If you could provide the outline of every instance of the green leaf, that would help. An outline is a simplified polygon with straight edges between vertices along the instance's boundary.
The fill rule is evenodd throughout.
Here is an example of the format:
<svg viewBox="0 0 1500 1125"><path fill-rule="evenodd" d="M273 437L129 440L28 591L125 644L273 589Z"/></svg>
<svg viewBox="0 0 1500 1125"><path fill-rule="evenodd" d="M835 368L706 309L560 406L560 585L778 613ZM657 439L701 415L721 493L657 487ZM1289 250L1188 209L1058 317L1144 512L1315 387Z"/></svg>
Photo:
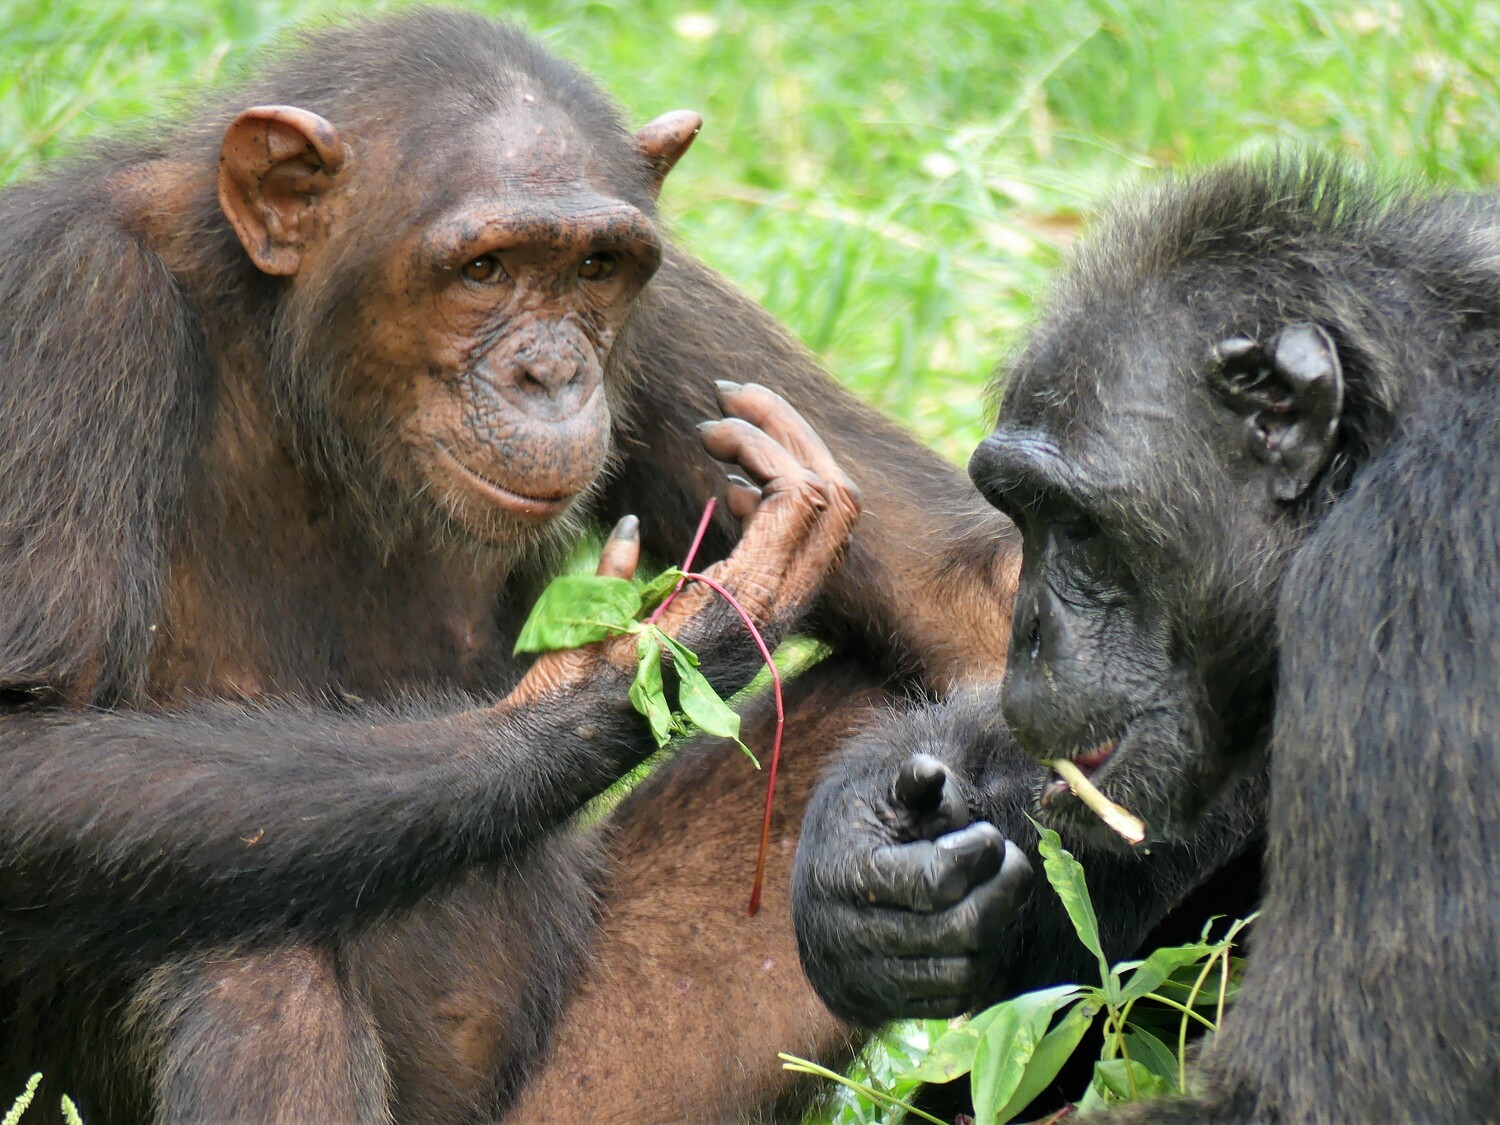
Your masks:
<svg viewBox="0 0 1500 1125"><path fill-rule="evenodd" d="M675 664L685 661L695 668L700 664L698 656L692 651L675 638L662 631L657 627L652 626L663 645L673 653Z"/></svg>
<svg viewBox="0 0 1500 1125"><path fill-rule="evenodd" d="M1097 919L1089 894L1082 865L1061 845L1060 836L1054 831L1037 825L1040 835L1039 848L1044 860L1044 870L1049 882L1062 901L1080 941L1098 958L1104 987L1111 992L1111 1001L1118 1003L1113 994L1117 985L1102 949Z"/></svg>
<svg viewBox="0 0 1500 1125"><path fill-rule="evenodd" d="M911 1074L925 1082L944 1083L969 1072L972 1067L974 1053L985 1032L1001 1016L1004 1005L1000 1004L986 1009L956 1026L947 1026L945 1021L935 1021L946 1026L935 1036L927 1053Z"/></svg>
<svg viewBox="0 0 1500 1125"><path fill-rule="evenodd" d="M951 1029L935 1040L926 1054L912 1070L910 1075L924 1082L939 1084L951 1081L967 1073L972 1069L975 1053L981 1038L980 1033L972 1029L972 1025L967 1023Z"/></svg>
<svg viewBox="0 0 1500 1125"><path fill-rule="evenodd" d="M674 727L671 709L665 697L661 666L661 649L654 630L645 630L638 635L637 647L638 657L636 674L629 691L629 699L636 710L647 718L657 745L662 747L670 740Z"/></svg>
<svg viewBox="0 0 1500 1125"><path fill-rule="evenodd" d="M674 566L666 569L649 581L639 584L638 589L642 612L649 612L657 607L676 587L683 577L682 569Z"/></svg>
<svg viewBox="0 0 1500 1125"><path fill-rule="evenodd" d="M1129 971L1130 975L1120 993L1118 1003L1122 1003L1154 991L1158 985L1170 978L1172 974L1186 966L1198 964L1215 951L1215 946L1207 944L1196 943L1188 945L1161 948L1154 951L1143 961L1121 963L1115 966L1115 972L1119 974Z"/></svg>
<svg viewBox="0 0 1500 1125"><path fill-rule="evenodd" d="M1078 998L1084 989L1075 985L1064 985L1024 994L996 1006L1000 1013L984 1033L975 1055L972 1080L976 1121L994 1122L999 1109L1008 1103L1022 1082L1028 1066L1055 1013Z"/></svg>
<svg viewBox="0 0 1500 1125"><path fill-rule="evenodd" d="M1201 970L1198 965L1190 965L1177 970L1154 990L1158 994L1185 1004ZM1218 1005L1222 966L1216 964L1205 980L1194 1001L1194 1008L1214 1008ZM1237 997L1243 976L1243 958L1231 957L1228 987L1226 991L1226 1003L1233 1003ZM1170 1018L1175 1020L1178 1016L1174 1013Z"/></svg>
<svg viewBox="0 0 1500 1125"><path fill-rule="evenodd" d="M1125 1049L1132 1061L1137 1062L1166 1082L1169 1091L1176 1092L1178 1069L1178 1061L1175 1051L1153 1033L1132 1024L1124 1036Z"/></svg>
<svg viewBox="0 0 1500 1125"><path fill-rule="evenodd" d="M574 648L602 640L611 635L629 631L641 607L640 597L632 582L618 577L566 573L554 579L542 592L521 630L514 649L515 654Z"/></svg>
<svg viewBox="0 0 1500 1125"><path fill-rule="evenodd" d="M1125 1102L1171 1093L1171 1085L1140 1063L1132 1059L1117 1058L1112 1060L1096 1062L1092 1085L1097 1085L1107 1101L1111 1103Z"/></svg>
<svg viewBox="0 0 1500 1125"><path fill-rule="evenodd" d="M681 655L686 651L675 644L672 648L674 664L679 678L678 693L679 706L684 715L701 730L709 734L732 739L759 767L759 763L739 738L740 717L722 700L696 666L696 657L690 662Z"/></svg>
<svg viewBox="0 0 1500 1125"><path fill-rule="evenodd" d="M1023 1078L1005 1104L996 1112L994 1121L1000 1125L1012 1119L1051 1084L1071 1056L1103 1007L1102 1001L1086 997L1070 1009L1056 1025L1038 1043L1026 1068Z"/></svg>

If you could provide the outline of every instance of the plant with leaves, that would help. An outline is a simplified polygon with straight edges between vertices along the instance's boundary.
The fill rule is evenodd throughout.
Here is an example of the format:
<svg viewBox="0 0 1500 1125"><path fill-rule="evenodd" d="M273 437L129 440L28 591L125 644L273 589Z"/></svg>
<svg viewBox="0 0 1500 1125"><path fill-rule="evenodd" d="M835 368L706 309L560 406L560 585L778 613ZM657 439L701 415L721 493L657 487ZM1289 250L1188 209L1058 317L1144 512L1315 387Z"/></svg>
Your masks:
<svg viewBox="0 0 1500 1125"><path fill-rule="evenodd" d="M1195 1025L1211 1036L1238 989L1241 964L1230 952L1250 918L1232 923L1222 937L1209 939L1215 918L1205 925L1200 942L1155 950L1146 959L1108 964L1082 866L1064 847L1055 831L1038 827L1046 878L1062 901L1078 937L1099 961L1099 985L1067 984L1025 993L956 1023L936 1039L916 1065L894 1077L886 1089L845 1077L791 1055L781 1055L788 1070L829 1078L854 1090L863 1100L939 1125L946 1124L911 1105L905 1097L919 1083L945 1083L970 1073L976 1125L1005 1125L1048 1089L1096 1019L1103 1018L1104 1044L1079 1108L1091 1109L1141 1098L1187 1092L1186 1058L1190 1031Z"/></svg>
<svg viewBox="0 0 1500 1125"><path fill-rule="evenodd" d="M784 703L780 673L764 637L734 595L714 578L691 569L717 503L710 497L681 568L669 568L646 582L600 574L565 574L551 581L537 600L519 634L513 651L517 654L571 649L621 635L637 636L637 668L628 696L634 708L646 718L659 748L675 737L697 730L733 740L759 769L760 762L739 737L740 718L700 672L698 655L655 624L667 607L688 582L702 582L734 608L756 645L770 674L776 717L762 827L748 913L754 915L759 909L784 723ZM677 709L667 700L662 661L664 653L671 662L677 679Z"/></svg>

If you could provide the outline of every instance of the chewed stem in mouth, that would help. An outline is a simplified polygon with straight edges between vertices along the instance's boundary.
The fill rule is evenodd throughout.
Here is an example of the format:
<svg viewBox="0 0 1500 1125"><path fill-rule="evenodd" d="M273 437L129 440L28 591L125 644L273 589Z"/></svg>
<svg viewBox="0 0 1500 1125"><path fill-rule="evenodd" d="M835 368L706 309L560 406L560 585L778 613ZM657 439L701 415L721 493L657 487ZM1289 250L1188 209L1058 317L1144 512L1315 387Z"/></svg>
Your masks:
<svg viewBox="0 0 1500 1125"><path fill-rule="evenodd" d="M1110 828L1133 845L1144 841L1146 834L1146 824L1127 810L1111 801L1091 782L1089 776L1103 764L1115 750L1116 742L1112 740L1101 747L1072 759L1057 759L1049 763L1060 779L1061 787L1071 791Z"/></svg>

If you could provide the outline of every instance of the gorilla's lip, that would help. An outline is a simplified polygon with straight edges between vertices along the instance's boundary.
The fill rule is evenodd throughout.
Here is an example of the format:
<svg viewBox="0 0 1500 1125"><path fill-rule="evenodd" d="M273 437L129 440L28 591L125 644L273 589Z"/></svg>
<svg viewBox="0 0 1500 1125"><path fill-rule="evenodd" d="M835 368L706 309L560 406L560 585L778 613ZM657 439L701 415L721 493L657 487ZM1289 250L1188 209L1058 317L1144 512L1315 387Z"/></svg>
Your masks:
<svg viewBox="0 0 1500 1125"><path fill-rule="evenodd" d="M438 442L436 448L442 460L477 491L505 510L532 520L545 521L563 512L578 494L577 490L542 496L526 495L505 487L467 465L444 444Z"/></svg>
<svg viewBox="0 0 1500 1125"><path fill-rule="evenodd" d="M1112 757L1119 745L1120 737L1116 736L1086 752L1067 756L1089 779ZM1052 774L1043 789L1041 796L1042 806L1050 806L1062 795L1071 793L1071 789L1066 781Z"/></svg>

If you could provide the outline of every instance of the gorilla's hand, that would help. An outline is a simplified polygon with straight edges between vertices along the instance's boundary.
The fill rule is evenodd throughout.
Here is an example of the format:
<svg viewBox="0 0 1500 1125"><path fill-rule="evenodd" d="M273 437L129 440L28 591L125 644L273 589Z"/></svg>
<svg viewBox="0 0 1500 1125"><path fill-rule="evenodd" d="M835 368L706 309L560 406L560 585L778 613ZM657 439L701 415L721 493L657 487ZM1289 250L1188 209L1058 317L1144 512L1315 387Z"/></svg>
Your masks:
<svg viewBox="0 0 1500 1125"><path fill-rule="evenodd" d="M953 1016L973 1006L999 966L1006 929L1030 888L1031 866L1023 853L989 822L973 821L958 777L936 757L917 752L891 772L831 777L821 786L808 811L798 849L793 888L796 930L804 968L819 994L837 1016L867 1026L893 1018Z"/></svg>

